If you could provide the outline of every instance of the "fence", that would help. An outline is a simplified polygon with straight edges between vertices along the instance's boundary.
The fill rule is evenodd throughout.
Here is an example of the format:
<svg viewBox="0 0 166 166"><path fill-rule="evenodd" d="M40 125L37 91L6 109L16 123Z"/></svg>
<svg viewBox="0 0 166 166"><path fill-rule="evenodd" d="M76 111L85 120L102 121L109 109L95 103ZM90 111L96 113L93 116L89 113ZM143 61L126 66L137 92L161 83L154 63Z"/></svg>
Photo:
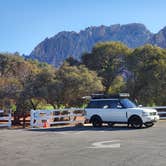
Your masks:
<svg viewBox="0 0 166 166"><path fill-rule="evenodd" d="M157 110L160 117L160 119L166 119L166 106L159 106L155 107L151 107Z"/></svg>
<svg viewBox="0 0 166 166"><path fill-rule="evenodd" d="M68 108L70 109L65 108L67 109L63 109L47 110L31 110L31 122L30 120L31 127L50 127L51 125L60 124L69 124L84 123L84 109L76 108ZM78 117L82 117L80 118L78 120Z"/></svg>
<svg viewBox="0 0 166 166"><path fill-rule="evenodd" d="M8 115L4 115L3 116L4 112L3 110L0 110L0 114L2 114L2 116L0 116L0 127L11 127L12 121L11 112L8 113Z"/></svg>

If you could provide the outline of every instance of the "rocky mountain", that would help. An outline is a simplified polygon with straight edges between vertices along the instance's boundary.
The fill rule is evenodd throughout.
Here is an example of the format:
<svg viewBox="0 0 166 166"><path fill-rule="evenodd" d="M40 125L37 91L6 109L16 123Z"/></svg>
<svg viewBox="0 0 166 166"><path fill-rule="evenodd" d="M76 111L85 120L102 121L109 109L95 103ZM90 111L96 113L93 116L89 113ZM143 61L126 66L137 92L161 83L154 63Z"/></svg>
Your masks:
<svg viewBox="0 0 166 166"><path fill-rule="evenodd" d="M163 28L163 29L158 32L158 33L153 35L149 41L149 43L163 48L166 48L166 27Z"/></svg>
<svg viewBox="0 0 166 166"><path fill-rule="evenodd" d="M39 61L46 62L55 66L58 66L63 63L63 62L67 57L72 56L77 59L79 59L84 52L90 52L92 48L95 44L99 42L110 41L118 41L122 42L128 46L128 47L133 48L138 47L147 43L150 43L155 44L162 47L166 47L166 28L162 30L157 34L152 34L143 24L135 23L131 23L133 24L129 24L123 25L117 24L109 26L104 26L104 25L96 27L96 26L89 27L84 30L83 30L78 33L74 32L75 31L69 32L63 31L50 38L47 38L36 46L30 55L30 58L34 59L38 59Z"/></svg>

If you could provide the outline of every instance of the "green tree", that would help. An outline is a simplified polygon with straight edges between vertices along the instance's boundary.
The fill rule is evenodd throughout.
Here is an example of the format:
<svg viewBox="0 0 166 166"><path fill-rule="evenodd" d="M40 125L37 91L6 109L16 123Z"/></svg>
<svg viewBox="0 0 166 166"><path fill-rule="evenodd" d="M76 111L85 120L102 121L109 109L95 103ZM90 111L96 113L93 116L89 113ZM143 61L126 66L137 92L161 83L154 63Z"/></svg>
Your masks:
<svg viewBox="0 0 166 166"><path fill-rule="evenodd" d="M135 49L130 56L128 56L127 60L128 70L131 72L131 76L127 84L128 85L128 89L133 98L137 98L141 103L145 104L154 105L154 104L161 105L166 104L165 100L166 88L166 50L161 48L150 45L145 45L145 46L138 48Z"/></svg>
<svg viewBox="0 0 166 166"><path fill-rule="evenodd" d="M64 63L59 69L53 72L45 71L44 71L37 75L36 76L33 80L28 82L25 88L24 93L27 99L27 97L34 100L40 100L38 101L44 100L49 104L56 108L60 107L61 105L68 106L77 106L82 103L81 99L84 95L88 95L94 92L103 90L103 87L101 83L101 80L94 71L90 71L84 66L70 66L66 63Z"/></svg>
<svg viewBox="0 0 166 166"><path fill-rule="evenodd" d="M69 56L66 60L67 63L71 66L79 66L81 63L76 59L75 59L71 56Z"/></svg>
<svg viewBox="0 0 166 166"><path fill-rule="evenodd" d="M108 93L111 94L116 94L122 92L126 90L126 82L122 76L119 76L115 77L115 78L112 83L108 90Z"/></svg>
<svg viewBox="0 0 166 166"><path fill-rule="evenodd" d="M45 70L54 70L52 69L54 68L47 64L40 63L36 61L26 60L22 57L20 57L18 53L14 54L4 53L6 54L0 54L0 83L1 87L0 92L0 102L1 108L3 108L7 105L2 103L8 103L8 105L16 105L16 109L14 112L14 123L16 124L20 124L19 120L23 113L26 111L25 108L27 108L27 103L29 103L30 109L31 105L35 106L38 100L36 99L30 100L26 100L29 98L27 98L29 91L26 95L25 90L26 84L33 80L36 76L36 75Z"/></svg>
<svg viewBox="0 0 166 166"><path fill-rule="evenodd" d="M89 95L96 92L103 91L103 87L101 81L101 77L100 79L94 71L92 71L88 70L85 66L70 66L67 63L63 64L57 72L56 77L56 81L57 79L62 90L60 91L59 92L59 97L57 97L61 100L58 102L67 106L75 106L81 104L80 101L83 96Z"/></svg>
<svg viewBox="0 0 166 166"><path fill-rule="evenodd" d="M96 44L92 50L92 53L88 53L83 55L82 57L82 61L88 68L97 72L99 76L101 76L103 79L103 84L106 88L105 90L107 94L108 92L110 87L114 80L118 75L122 75L124 71L126 68L126 57L131 51L128 47L121 43L117 42L107 42L103 43L100 43Z"/></svg>

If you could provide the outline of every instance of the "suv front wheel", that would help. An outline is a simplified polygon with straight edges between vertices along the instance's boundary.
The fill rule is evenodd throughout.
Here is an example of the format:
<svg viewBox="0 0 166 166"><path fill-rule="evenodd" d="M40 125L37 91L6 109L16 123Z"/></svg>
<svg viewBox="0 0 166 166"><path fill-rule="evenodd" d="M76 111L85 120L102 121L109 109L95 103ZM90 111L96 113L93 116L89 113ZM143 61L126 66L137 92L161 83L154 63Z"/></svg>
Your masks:
<svg viewBox="0 0 166 166"><path fill-rule="evenodd" d="M129 124L130 124L132 128L137 128L135 129L141 128L143 124L142 119L138 116L132 116L129 120Z"/></svg>

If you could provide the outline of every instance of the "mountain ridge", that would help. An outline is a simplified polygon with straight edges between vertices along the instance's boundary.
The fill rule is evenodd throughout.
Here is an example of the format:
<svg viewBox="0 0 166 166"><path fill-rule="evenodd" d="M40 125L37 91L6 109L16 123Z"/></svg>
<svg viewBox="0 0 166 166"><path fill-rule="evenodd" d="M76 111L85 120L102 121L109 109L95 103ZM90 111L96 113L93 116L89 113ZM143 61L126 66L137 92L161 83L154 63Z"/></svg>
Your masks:
<svg viewBox="0 0 166 166"><path fill-rule="evenodd" d="M65 59L69 57L70 56L72 56L77 59L80 59L81 55L86 52L90 52L92 48L96 43L101 42L112 41L116 41L121 42L125 44L130 48L135 48L143 45L148 43L166 48L166 27L165 27L157 33L153 33L148 30L144 24L136 23L130 23L132 24L119 25L121 24L116 24L108 26L103 25L99 26L91 26L79 31L80 32L70 31L62 31L58 33L52 37L48 38L46 38L36 46L29 56L29 58L34 59L36 59L42 62L46 62L53 65L57 67L61 65Z"/></svg>

